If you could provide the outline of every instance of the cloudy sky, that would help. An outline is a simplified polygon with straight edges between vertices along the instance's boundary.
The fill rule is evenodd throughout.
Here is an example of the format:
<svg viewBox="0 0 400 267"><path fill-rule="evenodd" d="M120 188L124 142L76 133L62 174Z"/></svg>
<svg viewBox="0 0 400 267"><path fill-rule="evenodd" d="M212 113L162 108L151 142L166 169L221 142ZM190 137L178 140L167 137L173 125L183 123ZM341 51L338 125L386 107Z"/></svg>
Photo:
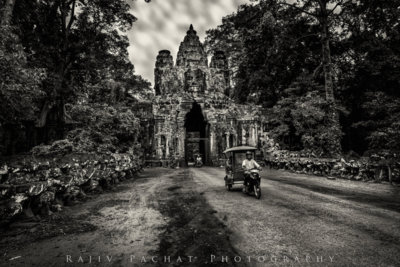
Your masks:
<svg viewBox="0 0 400 267"><path fill-rule="evenodd" d="M222 23L222 17L235 12L240 4L246 3L250 0L152 0L151 3L147 3L143 0L136 0L133 5L132 9L133 13L138 19L134 24L132 31L128 34L131 45L129 48L130 58L135 66L136 73L142 76L153 84L154 82L154 70L155 60L159 50L167 49L171 51L175 61L178 48L180 43L183 39L191 23L192 24L203 42L204 41L205 31L215 27Z"/></svg>

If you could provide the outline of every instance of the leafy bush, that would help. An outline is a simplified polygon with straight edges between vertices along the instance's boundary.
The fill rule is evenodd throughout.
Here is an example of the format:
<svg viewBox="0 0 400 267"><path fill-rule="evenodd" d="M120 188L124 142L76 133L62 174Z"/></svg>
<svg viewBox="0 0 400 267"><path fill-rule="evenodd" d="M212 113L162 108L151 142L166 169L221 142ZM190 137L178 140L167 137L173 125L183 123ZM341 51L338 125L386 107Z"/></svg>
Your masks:
<svg viewBox="0 0 400 267"><path fill-rule="evenodd" d="M396 151L400 151L400 124L399 120L400 112L400 98L395 98L383 92L367 92L365 95L365 101L362 106L363 115L363 120L353 124L354 128L366 133L366 139L368 143L369 152L374 152L387 150Z"/></svg>
<svg viewBox="0 0 400 267"><path fill-rule="evenodd" d="M44 93L40 87L42 80L46 77L46 73L44 69L34 68L29 68L23 46L19 43L19 38L14 34L12 26L1 26L0 29L0 113L0 123L14 123L23 121L36 119L35 115L38 111L38 102L44 97Z"/></svg>
<svg viewBox="0 0 400 267"><path fill-rule="evenodd" d="M315 84L303 80L302 82L294 84L294 87L287 89L283 98L279 100L275 106L270 109L269 121L272 136L285 148L292 150L306 150L320 156L335 156L340 148L340 144L337 143L342 134L341 130L333 121L331 108L323 97Z"/></svg>
<svg viewBox="0 0 400 267"><path fill-rule="evenodd" d="M69 140L59 140L54 142L50 145L43 145L37 146L32 149L32 155L37 156L43 156L60 155L64 155L72 152L73 150L73 145L71 141Z"/></svg>
<svg viewBox="0 0 400 267"><path fill-rule="evenodd" d="M77 104L69 106L69 112L73 120L79 123L79 127L73 130L68 134L67 138L73 142L75 147L75 151L120 152L125 152L136 143L139 132L139 121L130 109L122 105L114 106L109 106L105 104Z"/></svg>

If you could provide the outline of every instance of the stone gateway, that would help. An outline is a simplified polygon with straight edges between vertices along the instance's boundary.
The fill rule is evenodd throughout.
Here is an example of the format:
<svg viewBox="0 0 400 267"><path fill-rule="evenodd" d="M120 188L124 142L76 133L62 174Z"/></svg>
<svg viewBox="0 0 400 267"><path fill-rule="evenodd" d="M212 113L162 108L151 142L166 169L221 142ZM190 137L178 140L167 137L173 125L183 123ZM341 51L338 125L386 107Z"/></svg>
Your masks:
<svg viewBox="0 0 400 267"><path fill-rule="evenodd" d="M259 146L259 138L263 133L261 121L261 107L254 105L238 105L229 97L231 89L227 57L220 51L215 51L210 64L203 46L192 24L180 46L175 65L170 51L164 50L160 51L157 57L155 71L155 98L153 102L154 128L153 155L156 159L165 160L173 157L186 162L193 160L195 154L201 154L205 163L209 165L217 165L223 151L227 148L238 145L244 145Z"/></svg>

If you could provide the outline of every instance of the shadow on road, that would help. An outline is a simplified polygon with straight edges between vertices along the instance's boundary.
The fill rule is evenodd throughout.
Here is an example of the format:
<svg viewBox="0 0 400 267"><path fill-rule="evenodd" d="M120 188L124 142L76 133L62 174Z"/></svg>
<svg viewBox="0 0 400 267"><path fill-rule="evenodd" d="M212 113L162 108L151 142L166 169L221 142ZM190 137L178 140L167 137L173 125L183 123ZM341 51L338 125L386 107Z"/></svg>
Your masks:
<svg viewBox="0 0 400 267"><path fill-rule="evenodd" d="M229 236L230 233L225 224L220 221L214 214L218 212L212 208L200 192L195 190L196 186L187 169L181 171L172 177L171 186L164 191L160 192L159 201L156 208L165 216L169 217L169 221L160 236L160 242L158 254L161 259L166 255L170 256L172 265L196 266L209 265L221 265L221 256L227 256L232 258L238 255L230 243ZM224 263L224 266L241 266L232 262ZM166 262L160 262L159 266L168 265ZM211 260L212 255L215 255L215 259ZM179 259L183 262L180 264Z"/></svg>
<svg viewBox="0 0 400 267"><path fill-rule="evenodd" d="M341 199L348 200L364 204L372 205L379 208L388 209L393 211L400 212L400 190L397 188L393 188L393 192L389 195L385 196L379 195L380 196L365 193L361 192L357 192L350 189L339 189L328 186L318 185L306 180L304 181L298 181L293 179L280 177L268 176L267 180L272 180L277 182L295 186L299 187L315 192L323 194L330 195L341 198Z"/></svg>

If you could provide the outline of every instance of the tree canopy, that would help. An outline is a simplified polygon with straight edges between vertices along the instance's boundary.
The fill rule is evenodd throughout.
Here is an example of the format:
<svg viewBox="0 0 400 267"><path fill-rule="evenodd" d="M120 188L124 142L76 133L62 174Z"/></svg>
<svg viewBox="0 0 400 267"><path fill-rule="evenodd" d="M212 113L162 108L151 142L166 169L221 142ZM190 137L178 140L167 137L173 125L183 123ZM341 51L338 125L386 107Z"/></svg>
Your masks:
<svg viewBox="0 0 400 267"><path fill-rule="evenodd" d="M399 116L399 83L400 79L399 64L399 20L400 4L393 0L377 1L357 1L335 0L318 1L310 0L285 1L275 0L263 0L240 6L237 12L224 18L221 25L207 32L206 44L209 50L216 49L225 51L229 57L229 62L235 78L235 85L230 94L239 102L262 104L267 110L271 134L276 137L283 147L300 150L305 149L328 155L339 146L338 138L345 151L353 150L360 154L376 150L399 150L398 123L394 118ZM332 112L338 112L338 116L331 116Z"/></svg>
<svg viewBox="0 0 400 267"><path fill-rule="evenodd" d="M45 138L34 142L39 143L64 138L66 133L64 125L73 123L78 125L83 122L79 117L73 116L78 107L86 105L87 116L96 117L97 107L107 105L112 109L124 109L128 101L132 101L135 94L145 94L150 91L150 83L134 73L134 65L129 61L128 52L129 41L126 34L136 20L131 11L130 3L123 0L110 1L96 0L41 0L37 1L19 0L0 1L1 18L0 31L0 78L1 82L0 99L2 104L0 110L0 126L11 124L27 127L27 121L47 130L49 124L56 124L57 129L61 129L55 137L48 133L44 134ZM133 116L129 119L135 122L134 114L124 112L125 116ZM110 116L121 116L116 112L109 112Z"/></svg>

